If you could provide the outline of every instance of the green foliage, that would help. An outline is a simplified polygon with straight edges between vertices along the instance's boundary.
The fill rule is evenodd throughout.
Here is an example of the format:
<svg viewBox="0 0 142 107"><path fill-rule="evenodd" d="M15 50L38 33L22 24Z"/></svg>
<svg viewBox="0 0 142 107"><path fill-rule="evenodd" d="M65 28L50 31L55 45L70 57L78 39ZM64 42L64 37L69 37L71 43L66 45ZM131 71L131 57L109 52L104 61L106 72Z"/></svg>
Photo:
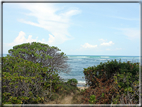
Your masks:
<svg viewBox="0 0 142 107"><path fill-rule="evenodd" d="M87 90L85 89L81 89L80 92L82 94Z"/></svg>
<svg viewBox="0 0 142 107"><path fill-rule="evenodd" d="M9 103L16 104L20 104L25 103L23 104L30 103L39 103L43 102L45 94L45 90L49 89L49 88L48 84L42 85L40 84L45 83L47 83L47 81L43 81L43 77L40 75L48 70L48 68L46 67L42 68L40 64L36 64L30 61L24 60L22 58L7 56L8 57L3 57L3 69L2 67L3 72L2 76L3 80L2 86L3 84L2 91L3 89L2 100L3 104L11 104ZM46 74L48 78L49 75Z"/></svg>
<svg viewBox="0 0 142 107"><path fill-rule="evenodd" d="M102 97L104 97L104 93L102 93Z"/></svg>
<svg viewBox="0 0 142 107"><path fill-rule="evenodd" d="M70 79L68 79L67 84L74 85L72 86L77 86L78 81L74 78Z"/></svg>
<svg viewBox="0 0 142 107"><path fill-rule="evenodd" d="M65 94L70 94L70 92L75 92L76 89L77 91L77 87L76 87L73 85L63 81L61 82L60 83L56 85L56 92L67 93Z"/></svg>
<svg viewBox="0 0 142 107"><path fill-rule="evenodd" d="M19 57L26 60L31 61L34 63L40 63L43 67L47 67L51 68L50 71L58 71L67 72L69 71L68 67L70 66L66 63L66 60L67 58L63 52L59 53L58 51L62 51L56 47L52 46L50 46L47 44L45 44L37 42L33 42L31 43L26 43L19 45L14 46L13 49L11 49L8 51L10 56L15 57Z"/></svg>
<svg viewBox="0 0 142 107"><path fill-rule="evenodd" d="M121 94L125 93L124 94L126 97L128 94L128 92L130 96L134 96L135 101L138 100L139 100L139 90L138 92L139 88L139 77L138 70L135 75L131 75L133 74L131 73L126 70L124 70L128 73L123 72L122 74L117 73L116 77L115 75L114 77L115 83L117 83L116 87L120 90L123 89L120 93ZM118 96L115 98L120 99L121 96L118 97ZM133 67L133 64L132 65Z"/></svg>
<svg viewBox="0 0 142 107"><path fill-rule="evenodd" d="M115 59L113 62L113 60L110 62L100 63L100 65L90 67L86 68L84 68L84 72L83 70L85 77L86 81L89 86L97 86L98 83L97 82L94 78L94 77L101 78L104 74L106 75L107 79L111 78L113 75L117 73L122 74L125 72L127 74L129 74L129 78L132 74L132 77L136 77L135 76L137 72L138 71L139 71L138 63L133 64L129 62L125 63L126 62L121 63L120 60L118 63ZM121 78L123 78L123 75L121 75ZM134 81L134 78L133 79Z"/></svg>
<svg viewBox="0 0 142 107"><path fill-rule="evenodd" d="M89 101L91 104L95 104L95 103L97 100L95 95L91 95Z"/></svg>
<svg viewBox="0 0 142 107"><path fill-rule="evenodd" d="M66 86L62 85L66 83L62 81L57 73L61 71L69 71L68 67L69 67L67 63L66 64L67 58L63 52L59 53L58 51L62 51L56 47L52 46L52 47L46 44L45 44L33 42L31 43L26 43L19 45L15 46L7 52L10 54L3 58L3 66L2 71L3 69L3 76L2 74L3 80L3 87L2 87L4 91L2 100L4 104L8 103L19 104L35 103L35 104L39 103L43 103L45 97L50 99L54 98L53 94L58 91L62 92L61 91L70 87L71 85L68 87L64 87Z"/></svg>
<svg viewBox="0 0 142 107"><path fill-rule="evenodd" d="M120 95L116 95L116 97L112 99L112 104L119 104L119 100L118 100L120 97Z"/></svg>
<svg viewBox="0 0 142 107"><path fill-rule="evenodd" d="M90 67L86 68L84 68L84 73L87 85L91 86L93 90L94 89L97 89L102 87L103 85L103 88L105 83L107 86L112 85L113 87L114 88L110 87L111 88L107 87L106 91L107 90L112 92L108 92L113 94L113 98L112 102L113 104L124 103L124 104L129 102L128 101L132 103L137 104L139 99L139 72L139 63L130 63L129 61L125 63L126 62L121 63L121 59L118 63L116 60L112 61L114 60L103 63L100 63L100 65ZM103 97L105 97L107 93L99 93L98 96L101 95ZM124 99L124 95L127 100L126 102ZM111 81L107 83L108 79L109 80L112 79ZM119 90L119 92L115 91L114 90L114 89ZM111 95L110 93L109 95ZM100 97L96 97L98 98ZM104 101L106 101L105 99ZM117 95L118 94L120 95ZM132 99L134 100L131 100Z"/></svg>

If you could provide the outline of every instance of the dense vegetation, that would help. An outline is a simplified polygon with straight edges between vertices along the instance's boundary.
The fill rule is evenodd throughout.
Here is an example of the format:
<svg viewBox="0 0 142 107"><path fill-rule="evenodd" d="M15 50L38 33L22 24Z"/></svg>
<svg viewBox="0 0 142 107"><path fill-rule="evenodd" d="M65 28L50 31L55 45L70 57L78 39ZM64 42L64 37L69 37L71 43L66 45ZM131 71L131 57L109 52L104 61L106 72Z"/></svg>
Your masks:
<svg viewBox="0 0 142 107"><path fill-rule="evenodd" d="M47 71L47 68L42 68L39 63L35 64L30 61L24 60L21 58L8 56L3 58L3 74L2 78L3 80L2 84L3 88L3 93L2 102L5 104L20 104L24 103L25 104L32 103L43 102L45 96L46 91L48 91L48 87L50 86L50 82L49 84L46 84L50 81L45 82L44 80L43 82L43 76L42 78L41 73L43 73ZM42 83L45 84L44 87L41 85ZM46 95L50 95L50 93L47 93ZM45 89L47 90L44 90Z"/></svg>
<svg viewBox="0 0 142 107"><path fill-rule="evenodd" d="M102 104L139 104L139 63L130 63L129 60L126 64L125 62L121 63L121 61L117 62L116 60L110 62L100 63L100 65L86 68L87 69L84 69L85 78L87 83L90 87L83 93L84 95L84 99L83 97L84 102L82 103Z"/></svg>
<svg viewBox="0 0 142 107"><path fill-rule="evenodd" d="M69 71L69 66L66 62L67 58L63 52L59 53L60 50L56 47L51 47L45 44L33 42L15 46L9 50L9 55L2 58L3 65L2 68L3 73L2 74L2 104L31 104L44 103L48 104L50 101L54 101L59 104L58 100L63 98L68 95L74 94L72 101L72 104L130 104L139 104L139 63L121 62L121 61L117 62L116 60L98 64L100 65L84 68L84 73L87 85L89 86L89 88L81 91L77 88L77 83L78 83L76 79L70 79L66 82L57 74L61 71L65 72Z"/></svg>
<svg viewBox="0 0 142 107"><path fill-rule="evenodd" d="M77 80L73 79L71 79L66 82L60 78L58 74L61 70L63 72L67 72L69 71L68 67L69 67L67 63L66 62L67 58L63 52L59 53L58 51L61 51L56 47L51 47L45 44L38 43L34 42L30 43L32 44L28 43L24 44L15 46L11 49L9 51L9 55L6 55L8 56L2 58L2 63L3 61L2 68L2 72L3 70L2 77L3 81L2 86L2 91L3 89L2 96L2 104L34 104L48 102L54 100L58 97L62 95L64 96L68 94L70 94L70 92L74 92L74 90L77 90L76 83L77 85Z"/></svg>

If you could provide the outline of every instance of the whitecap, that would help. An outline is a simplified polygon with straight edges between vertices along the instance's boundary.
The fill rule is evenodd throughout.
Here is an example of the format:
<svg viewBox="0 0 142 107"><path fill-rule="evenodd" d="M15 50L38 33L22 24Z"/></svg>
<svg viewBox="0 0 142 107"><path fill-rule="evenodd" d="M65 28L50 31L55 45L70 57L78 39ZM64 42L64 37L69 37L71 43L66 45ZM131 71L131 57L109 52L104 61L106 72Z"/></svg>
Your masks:
<svg viewBox="0 0 142 107"><path fill-rule="evenodd" d="M78 81L79 84L86 84L86 81Z"/></svg>
<svg viewBox="0 0 142 107"><path fill-rule="evenodd" d="M101 56L101 58L109 58L109 56Z"/></svg>

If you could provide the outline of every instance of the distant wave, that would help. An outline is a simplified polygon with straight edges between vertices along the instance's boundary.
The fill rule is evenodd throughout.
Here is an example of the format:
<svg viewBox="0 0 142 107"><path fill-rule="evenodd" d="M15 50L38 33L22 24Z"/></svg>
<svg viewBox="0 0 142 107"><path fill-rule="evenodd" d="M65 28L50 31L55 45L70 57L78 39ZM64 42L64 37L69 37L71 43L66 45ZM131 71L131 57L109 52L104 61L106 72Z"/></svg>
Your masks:
<svg viewBox="0 0 142 107"><path fill-rule="evenodd" d="M86 84L86 81L78 81L78 83L82 84Z"/></svg>
<svg viewBox="0 0 142 107"><path fill-rule="evenodd" d="M99 56L89 56L83 55L85 56L79 55L67 55L68 58L102 58Z"/></svg>
<svg viewBox="0 0 142 107"><path fill-rule="evenodd" d="M86 83L86 81L78 81L77 87L78 86L84 86Z"/></svg>
<svg viewBox="0 0 142 107"><path fill-rule="evenodd" d="M67 56L69 59L72 58L70 59L74 58L72 59L79 58L84 58L82 59L87 58L91 58L104 59L109 59L107 58L116 59L130 59L135 58L133 59L137 58L136 59L140 56L103 56L99 55L101 56L97 56L93 55L95 56L91 55L90 56L88 55L67 55Z"/></svg>
<svg viewBox="0 0 142 107"><path fill-rule="evenodd" d="M101 58L111 58L108 56L101 56Z"/></svg>

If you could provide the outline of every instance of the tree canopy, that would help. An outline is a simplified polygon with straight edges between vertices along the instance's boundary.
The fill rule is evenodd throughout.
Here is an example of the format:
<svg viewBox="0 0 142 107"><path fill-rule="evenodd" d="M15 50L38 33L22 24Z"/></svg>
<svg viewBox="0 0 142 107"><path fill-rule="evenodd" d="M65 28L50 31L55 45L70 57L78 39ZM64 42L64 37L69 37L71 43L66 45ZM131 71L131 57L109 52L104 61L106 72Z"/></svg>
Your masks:
<svg viewBox="0 0 142 107"><path fill-rule="evenodd" d="M8 51L10 56L15 57L19 57L29 61L31 61L35 63L39 63L44 67L46 67L50 68L51 71L65 72L69 72L70 71L69 66L67 63L67 59L68 59L66 55L66 54L62 53L64 52L58 52L61 51L60 49L54 46L50 46L47 44L45 44L37 42L33 42L31 43L26 43L19 45L14 46L13 49L11 49Z"/></svg>
<svg viewBox="0 0 142 107"><path fill-rule="evenodd" d="M49 98L50 99L52 95L52 92L56 90L57 86L55 85L61 83L62 81L59 75L58 76L58 72L69 72L69 66L67 63L67 56L62 52L58 52L61 51L59 48L45 44L33 42L31 43L26 43L19 45L14 46L13 49L8 50L9 54L5 57L3 57L3 80L4 78L3 85L4 85L3 90L4 90L3 99L4 103L19 103L17 104L26 103L40 103L44 101L45 100L45 96Z"/></svg>

